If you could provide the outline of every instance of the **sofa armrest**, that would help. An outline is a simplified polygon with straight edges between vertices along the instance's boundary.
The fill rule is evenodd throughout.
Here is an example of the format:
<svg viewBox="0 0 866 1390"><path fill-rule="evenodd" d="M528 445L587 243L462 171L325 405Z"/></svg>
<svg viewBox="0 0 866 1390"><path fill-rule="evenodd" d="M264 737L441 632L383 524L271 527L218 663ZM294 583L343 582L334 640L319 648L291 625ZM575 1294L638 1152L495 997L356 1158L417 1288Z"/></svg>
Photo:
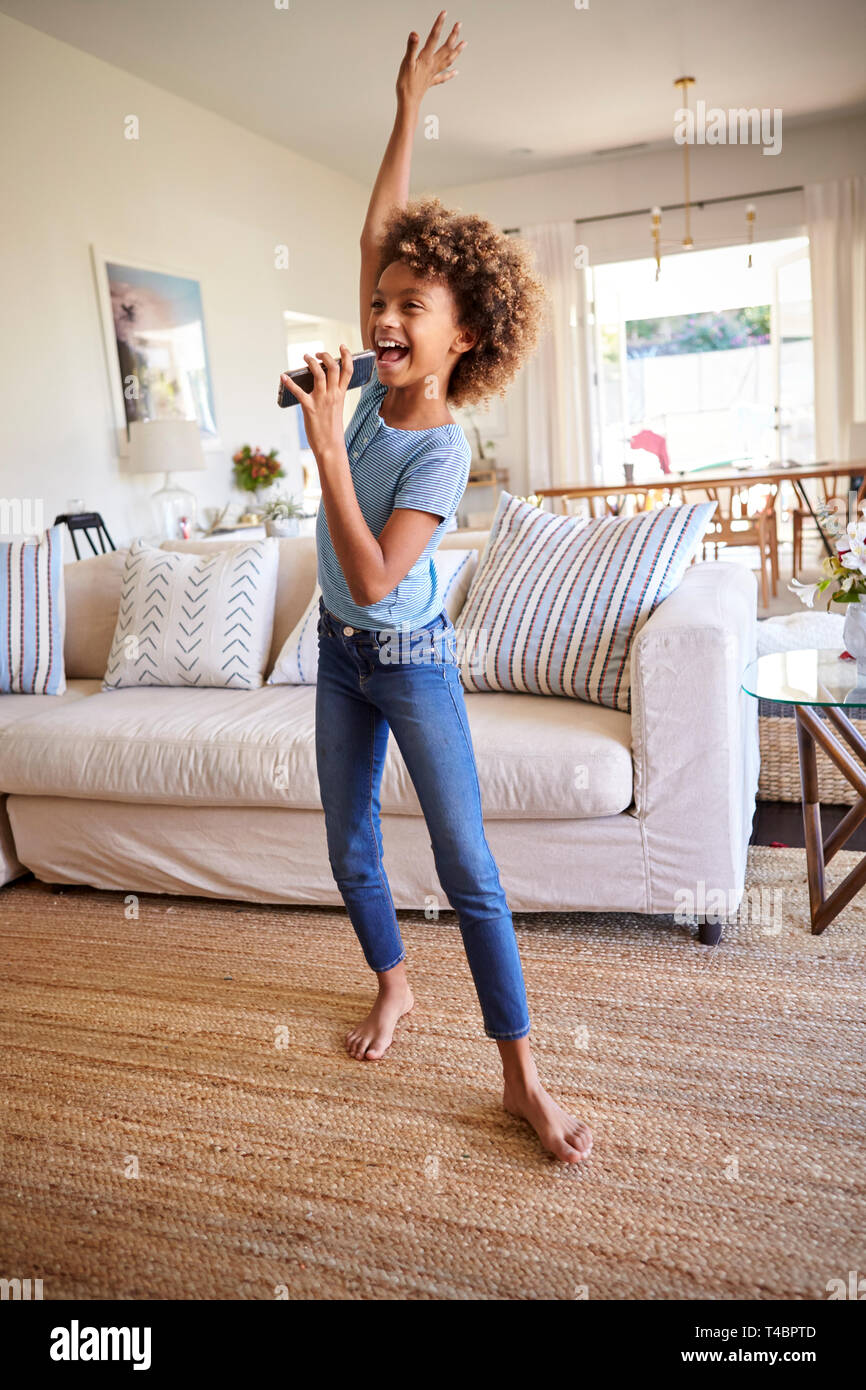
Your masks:
<svg viewBox="0 0 866 1390"><path fill-rule="evenodd" d="M634 813L641 821L651 913L681 908L687 894L695 893L698 913L702 893L723 891L733 912L742 894L748 843L751 835L759 766L757 701L741 691L742 673L756 651L757 585L753 573L737 563L709 562L690 566L679 586L651 615L633 645L631 660L632 742L634 766Z"/></svg>

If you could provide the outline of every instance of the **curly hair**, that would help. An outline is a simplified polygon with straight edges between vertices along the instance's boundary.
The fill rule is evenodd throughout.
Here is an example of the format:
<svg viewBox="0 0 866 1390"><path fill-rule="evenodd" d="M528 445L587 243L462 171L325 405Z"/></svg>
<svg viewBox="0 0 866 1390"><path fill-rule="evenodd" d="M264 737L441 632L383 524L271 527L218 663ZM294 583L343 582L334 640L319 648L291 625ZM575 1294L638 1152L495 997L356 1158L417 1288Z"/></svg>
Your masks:
<svg viewBox="0 0 866 1390"><path fill-rule="evenodd" d="M543 284L532 268L532 250L526 242L506 235L480 216L446 209L437 197L420 198L390 212L380 239L378 273L397 260L424 277L444 281L454 295L460 327L478 331L478 343L458 359L448 384L448 401L456 407L483 403L492 396L501 395L539 339L547 298Z"/></svg>

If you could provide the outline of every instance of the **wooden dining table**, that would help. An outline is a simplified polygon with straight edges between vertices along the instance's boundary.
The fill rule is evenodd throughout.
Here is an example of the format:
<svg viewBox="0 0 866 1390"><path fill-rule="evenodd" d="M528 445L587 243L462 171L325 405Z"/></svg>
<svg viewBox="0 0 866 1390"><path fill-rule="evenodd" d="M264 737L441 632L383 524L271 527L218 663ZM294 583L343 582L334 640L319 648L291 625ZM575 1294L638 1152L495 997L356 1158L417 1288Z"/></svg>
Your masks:
<svg viewBox="0 0 866 1390"><path fill-rule="evenodd" d="M866 459L837 462L775 464L767 467L722 468L669 473L640 483L610 483L567 485L534 489L535 495L542 497L578 499L607 499L641 495L651 491L667 491L672 494L721 486L745 488L763 484L779 486L783 481L791 484L800 500L814 520L825 549L831 556L834 552L819 522L812 502L804 486L804 482L839 476L862 478L866 473Z"/></svg>

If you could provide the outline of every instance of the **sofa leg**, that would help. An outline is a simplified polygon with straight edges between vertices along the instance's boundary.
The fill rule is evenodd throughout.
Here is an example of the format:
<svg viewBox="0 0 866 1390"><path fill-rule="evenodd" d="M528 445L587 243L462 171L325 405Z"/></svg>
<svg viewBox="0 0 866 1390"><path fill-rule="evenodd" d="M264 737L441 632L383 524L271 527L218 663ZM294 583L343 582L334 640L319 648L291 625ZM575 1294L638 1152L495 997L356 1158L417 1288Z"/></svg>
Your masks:
<svg viewBox="0 0 866 1390"><path fill-rule="evenodd" d="M723 932L723 923L717 920L709 921L703 916L699 916L697 920L698 930L698 939L701 945L714 946L720 942Z"/></svg>

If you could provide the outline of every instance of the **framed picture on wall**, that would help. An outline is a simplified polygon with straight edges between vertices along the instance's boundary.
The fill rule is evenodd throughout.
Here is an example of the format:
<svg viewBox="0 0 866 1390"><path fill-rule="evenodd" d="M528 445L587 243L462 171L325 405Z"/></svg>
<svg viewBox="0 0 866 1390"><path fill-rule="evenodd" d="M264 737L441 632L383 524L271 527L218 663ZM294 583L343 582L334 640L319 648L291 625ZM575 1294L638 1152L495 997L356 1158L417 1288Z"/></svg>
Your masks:
<svg viewBox="0 0 866 1390"><path fill-rule="evenodd" d="M201 281L188 272L103 253L92 244L91 250L120 455L129 453L129 424L140 419L197 418L204 450L220 448L206 340Z"/></svg>

